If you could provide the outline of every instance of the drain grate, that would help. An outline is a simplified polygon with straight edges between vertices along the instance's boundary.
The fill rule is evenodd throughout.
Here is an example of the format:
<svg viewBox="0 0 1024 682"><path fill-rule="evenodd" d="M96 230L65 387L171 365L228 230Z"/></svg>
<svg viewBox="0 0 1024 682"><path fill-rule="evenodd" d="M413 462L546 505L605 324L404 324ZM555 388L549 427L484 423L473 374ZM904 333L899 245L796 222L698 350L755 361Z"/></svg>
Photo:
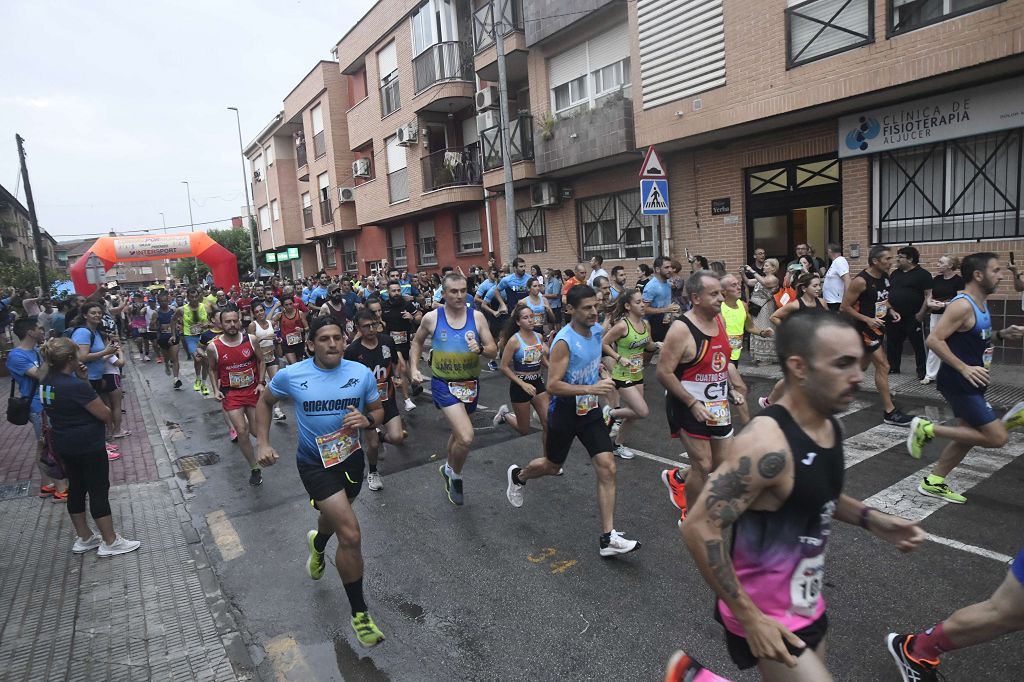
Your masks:
<svg viewBox="0 0 1024 682"><path fill-rule="evenodd" d="M186 479L189 472L194 471L203 466L215 464L220 460L220 454L210 451L208 452L201 452L181 457L176 460L176 465L179 471L178 476Z"/></svg>
<svg viewBox="0 0 1024 682"><path fill-rule="evenodd" d="M17 499L29 496L29 491L30 481L26 480L8 484L4 484L0 485L0 501L4 501L8 500Z"/></svg>

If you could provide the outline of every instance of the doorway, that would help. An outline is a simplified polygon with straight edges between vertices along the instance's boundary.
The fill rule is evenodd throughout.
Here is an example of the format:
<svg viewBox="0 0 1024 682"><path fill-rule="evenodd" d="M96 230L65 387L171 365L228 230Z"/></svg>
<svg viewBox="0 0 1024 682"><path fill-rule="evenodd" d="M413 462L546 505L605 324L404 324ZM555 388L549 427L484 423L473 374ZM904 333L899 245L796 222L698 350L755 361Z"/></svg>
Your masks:
<svg viewBox="0 0 1024 682"><path fill-rule="evenodd" d="M759 248L765 248L767 258L778 258L781 268L794 257L796 244L807 242L819 258L825 258L827 244L833 242L842 243L842 191L839 160L834 155L788 162L746 170L747 240L748 254Z"/></svg>

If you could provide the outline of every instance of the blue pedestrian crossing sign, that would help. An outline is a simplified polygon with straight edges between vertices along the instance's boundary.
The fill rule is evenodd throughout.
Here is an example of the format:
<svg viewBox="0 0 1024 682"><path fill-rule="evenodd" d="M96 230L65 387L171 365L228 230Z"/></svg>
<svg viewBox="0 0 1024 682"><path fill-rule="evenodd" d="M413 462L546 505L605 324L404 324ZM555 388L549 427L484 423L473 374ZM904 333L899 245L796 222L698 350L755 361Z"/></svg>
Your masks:
<svg viewBox="0 0 1024 682"><path fill-rule="evenodd" d="M641 206L641 213L644 215L667 215L669 212L669 204L667 179L641 179L640 184Z"/></svg>

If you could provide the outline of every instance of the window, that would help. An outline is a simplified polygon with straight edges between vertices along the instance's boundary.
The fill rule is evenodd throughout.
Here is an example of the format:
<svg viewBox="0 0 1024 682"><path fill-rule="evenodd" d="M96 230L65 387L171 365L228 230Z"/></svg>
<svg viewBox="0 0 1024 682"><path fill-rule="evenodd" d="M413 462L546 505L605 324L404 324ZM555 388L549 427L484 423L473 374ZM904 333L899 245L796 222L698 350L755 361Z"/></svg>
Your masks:
<svg viewBox="0 0 1024 682"><path fill-rule="evenodd" d="M624 86L630 85L630 61L628 58L597 70L593 72L594 92L594 97L599 97L606 94L620 90Z"/></svg>
<svg viewBox="0 0 1024 682"><path fill-rule="evenodd" d="M377 53L378 69L380 80L381 103L382 117L386 117L398 109L401 105L399 88L397 55L395 42L392 41Z"/></svg>
<svg viewBox="0 0 1024 682"><path fill-rule="evenodd" d="M786 12L787 40L787 69L873 42L874 8L873 0L790 0Z"/></svg>
<svg viewBox="0 0 1024 682"><path fill-rule="evenodd" d="M394 267L403 268L407 267L407 253L405 237L405 230L404 226L396 226L389 229L389 262Z"/></svg>
<svg viewBox="0 0 1024 682"><path fill-rule="evenodd" d="M482 251L482 241L480 219L479 211L473 210L458 213L458 219L457 249L459 253L479 252Z"/></svg>
<svg viewBox="0 0 1024 682"><path fill-rule="evenodd" d="M428 220L419 223L417 227L417 258L419 266L437 265L436 241L434 224L432 220Z"/></svg>
<svg viewBox="0 0 1024 682"><path fill-rule="evenodd" d="M306 192L301 195L302 206L303 224L304 229L312 229L314 226L312 208L311 196L309 192Z"/></svg>
<svg viewBox="0 0 1024 682"><path fill-rule="evenodd" d="M587 102L587 81L586 76L581 76L573 80L554 89L555 103L555 109L556 113L564 111L583 103Z"/></svg>
<svg viewBox="0 0 1024 682"><path fill-rule="evenodd" d="M274 156L273 143L264 148L264 157L266 160L267 167L273 165L274 161Z"/></svg>
<svg viewBox="0 0 1024 682"><path fill-rule="evenodd" d="M627 24L623 23L613 28L550 58L548 62L548 75L552 90L552 105L556 113L563 113L575 107L585 105L593 107L598 97L619 90L630 82L629 66L630 44Z"/></svg>
<svg viewBox="0 0 1024 682"><path fill-rule="evenodd" d="M334 221L334 215L331 209L331 182L327 173L322 173L316 177L316 184L319 189L317 195L320 202L320 225L326 225Z"/></svg>
<svg viewBox="0 0 1024 682"><path fill-rule="evenodd" d="M343 239L342 243L343 257L343 268L345 273L354 273L358 272L358 264L356 250L356 241L354 237L348 237Z"/></svg>
<svg viewBox="0 0 1024 682"><path fill-rule="evenodd" d="M326 154L326 145L322 107L319 103L312 108L311 113L315 158L319 159Z"/></svg>
<svg viewBox="0 0 1024 682"><path fill-rule="evenodd" d="M547 251L545 217L545 210L537 208L520 210L516 212L516 218L518 247L519 253L541 253Z"/></svg>
<svg viewBox="0 0 1024 682"><path fill-rule="evenodd" d="M657 237L658 217L641 215L641 201L639 189L626 192L577 201L582 259L586 260L597 254L605 258L653 258Z"/></svg>
<svg viewBox="0 0 1024 682"><path fill-rule="evenodd" d="M389 192L390 202L393 203L408 199L410 193L407 171L407 159L406 148L399 145L397 141L397 136L393 135L385 139L386 149Z"/></svg>
<svg viewBox="0 0 1024 682"><path fill-rule="evenodd" d="M874 157L873 192L874 237L876 242L896 243L990 238L1018 236L1021 227L1020 198L1022 189L1021 147L1024 128L882 153Z"/></svg>
<svg viewBox="0 0 1024 682"><path fill-rule="evenodd" d="M271 228L270 211L268 205L263 205L258 210L259 224L262 230L267 230Z"/></svg>
<svg viewBox="0 0 1024 682"><path fill-rule="evenodd" d="M270 201L272 221L280 221L280 212L278 200L274 199Z"/></svg>
<svg viewBox="0 0 1024 682"><path fill-rule="evenodd" d="M889 0L888 5L889 9L888 26L890 35L908 32L956 16L1001 3L1004 0Z"/></svg>
<svg viewBox="0 0 1024 682"><path fill-rule="evenodd" d="M254 182L262 182L266 177L266 169L263 163L263 156L262 153L251 160L251 167Z"/></svg>
<svg viewBox="0 0 1024 682"><path fill-rule="evenodd" d="M337 266L337 256L335 248L333 244L329 246L326 242L322 242L323 256L326 267L333 268Z"/></svg>

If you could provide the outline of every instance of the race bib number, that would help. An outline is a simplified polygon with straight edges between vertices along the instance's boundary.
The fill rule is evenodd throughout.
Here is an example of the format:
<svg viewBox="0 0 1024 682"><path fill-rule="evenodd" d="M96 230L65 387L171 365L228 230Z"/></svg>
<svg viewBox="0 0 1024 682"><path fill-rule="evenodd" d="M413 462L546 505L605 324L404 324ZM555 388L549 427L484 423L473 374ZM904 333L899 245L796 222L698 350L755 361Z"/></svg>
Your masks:
<svg viewBox="0 0 1024 682"><path fill-rule="evenodd" d="M544 315L540 313L533 313L533 326L536 328L542 327L545 321Z"/></svg>
<svg viewBox="0 0 1024 682"><path fill-rule="evenodd" d="M792 613L806 617L813 617L816 612L823 584L824 570L824 554L803 559L796 567L792 575L790 587L791 597L791 609Z"/></svg>
<svg viewBox="0 0 1024 682"><path fill-rule="evenodd" d="M229 388L236 389L246 388L253 385L255 381L255 374L253 369L251 368L242 371L232 372L228 372Z"/></svg>
<svg viewBox="0 0 1024 682"><path fill-rule="evenodd" d="M990 346L983 351L983 366L985 369L989 369L992 363L994 352L994 347Z"/></svg>
<svg viewBox="0 0 1024 682"><path fill-rule="evenodd" d="M477 380L469 380L471 381L453 382L449 382L448 387L451 394L460 401L464 403L471 403L476 399L478 388Z"/></svg>
<svg viewBox="0 0 1024 682"><path fill-rule="evenodd" d="M286 335L286 345L293 346L302 343L302 333L299 331L294 331Z"/></svg>
<svg viewBox="0 0 1024 682"><path fill-rule="evenodd" d="M393 331L390 333L393 341L397 345L405 345L408 341L408 332L404 331Z"/></svg>
<svg viewBox="0 0 1024 682"><path fill-rule="evenodd" d="M888 301L880 301L876 302L875 313L875 319L881 319L885 318L888 313L889 309Z"/></svg>
<svg viewBox="0 0 1024 682"><path fill-rule="evenodd" d="M712 416L706 422L708 426L727 426L731 425L731 413L728 400L717 400L713 401L706 401L705 406Z"/></svg>
<svg viewBox="0 0 1024 682"><path fill-rule="evenodd" d="M742 348L743 338L741 334L736 336L729 336L729 344L730 348L734 350Z"/></svg>
<svg viewBox="0 0 1024 682"><path fill-rule="evenodd" d="M598 397L595 395L581 395L576 397L576 413L579 417L587 414L594 409L598 407Z"/></svg>
<svg viewBox="0 0 1024 682"><path fill-rule="evenodd" d="M627 371L632 375L642 374L643 370L643 356L641 355L630 357L626 359L628 360Z"/></svg>
<svg viewBox="0 0 1024 682"><path fill-rule="evenodd" d="M357 431L350 428L344 427L332 433L316 437L316 445L324 467L329 468L344 461L361 447Z"/></svg>
<svg viewBox="0 0 1024 682"><path fill-rule="evenodd" d="M529 346L523 349L523 364L528 365L537 365L541 363L542 355L542 350L540 346Z"/></svg>

